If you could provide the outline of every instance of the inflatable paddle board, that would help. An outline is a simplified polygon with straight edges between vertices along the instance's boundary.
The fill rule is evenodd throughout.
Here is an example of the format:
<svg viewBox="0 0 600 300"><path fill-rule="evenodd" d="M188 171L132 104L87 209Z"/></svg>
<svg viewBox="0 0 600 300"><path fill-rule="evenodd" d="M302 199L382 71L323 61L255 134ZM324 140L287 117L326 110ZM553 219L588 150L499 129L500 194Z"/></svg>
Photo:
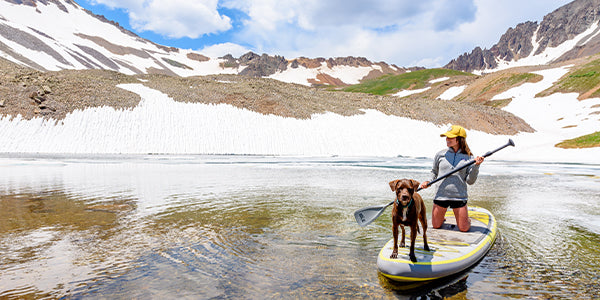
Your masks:
<svg viewBox="0 0 600 300"><path fill-rule="evenodd" d="M448 209L443 227L434 230L429 219L427 234L430 251L424 251L423 246L422 233L418 233L415 248L417 262L413 263L409 260L410 228L406 233L406 247L398 247L398 259L390 259L393 245L393 239L387 242L380 252L377 261L378 270L384 276L395 281L409 282L433 280L458 273L472 266L483 258L495 242L497 231L497 224L493 215L486 209L479 207L469 207L468 209L471 220L471 229L467 232L459 232L452 209Z"/></svg>

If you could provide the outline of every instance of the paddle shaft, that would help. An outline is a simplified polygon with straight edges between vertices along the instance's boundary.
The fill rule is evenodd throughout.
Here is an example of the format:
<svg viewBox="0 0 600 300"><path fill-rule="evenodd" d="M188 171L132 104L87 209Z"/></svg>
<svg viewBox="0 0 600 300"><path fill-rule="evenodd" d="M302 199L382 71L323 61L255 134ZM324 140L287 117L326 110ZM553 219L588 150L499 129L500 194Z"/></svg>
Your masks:
<svg viewBox="0 0 600 300"><path fill-rule="evenodd" d="M429 183L428 186L430 186L435 183L446 178L447 177L461 170L470 166L476 162L475 159L472 159L460 167L449 172L437 178ZM486 157L490 156L496 152L508 146L514 146L514 142L510 138L509 140L505 145L501 146L496 149L489 151L482 156ZM420 186L417 190L417 192L421 190Z"/></svg>

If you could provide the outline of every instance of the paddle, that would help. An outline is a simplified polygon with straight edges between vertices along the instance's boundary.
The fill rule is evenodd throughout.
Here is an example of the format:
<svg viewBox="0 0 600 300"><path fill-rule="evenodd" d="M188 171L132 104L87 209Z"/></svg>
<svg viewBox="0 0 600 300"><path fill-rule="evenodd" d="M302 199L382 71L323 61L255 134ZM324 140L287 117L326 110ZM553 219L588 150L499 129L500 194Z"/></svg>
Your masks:
<svg viewBox="0 0 600 300"><path fill-rule="evenodd" d="M354 215L357 223L362 227L366 226L372 222L380 216L386 208L394 203L394 201L389 202L391 203L385 204L372 206L363 208L355 211ZM475 163L474 158L458 168L451 171L437 178L429 183L429 186L471 165ZM494 150L488 152L483 155L483 157L487 157L504 148L508 146L515 146L514 142L510 138L506 144ZM417 191L421 191L421 188L418 188Z"/></svg>

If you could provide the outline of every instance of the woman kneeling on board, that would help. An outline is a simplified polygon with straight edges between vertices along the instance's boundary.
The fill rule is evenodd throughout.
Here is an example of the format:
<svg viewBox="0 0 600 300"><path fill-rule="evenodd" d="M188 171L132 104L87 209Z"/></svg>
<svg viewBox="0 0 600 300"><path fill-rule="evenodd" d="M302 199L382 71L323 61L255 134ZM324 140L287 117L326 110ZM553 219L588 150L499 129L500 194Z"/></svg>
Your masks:
<svg viewBox="0 0 600 300"><path fill-rule="evenodd" d="M479 171L479 167L484 160L483 156L477 156L474 164L457 172L446 178L440 183L434 197L434 203L432 211L432 224L433 228L439 228L443 225L446 212L448 207L452 208L454 213L459 230L465 232L470 230L471 222L468 216L467 202L468 198L467 189L467 184L474 184L477 178ZM447 131L439 136L446 137L446 143L448 148L440 151L434 157L431 179L422 183L420 187L422 189L428 188L430 182L436 179L439 174L445 174L449 172L470 160L473 156L466 142L466 131L463 127L456 125L452 125Z"/></svg>

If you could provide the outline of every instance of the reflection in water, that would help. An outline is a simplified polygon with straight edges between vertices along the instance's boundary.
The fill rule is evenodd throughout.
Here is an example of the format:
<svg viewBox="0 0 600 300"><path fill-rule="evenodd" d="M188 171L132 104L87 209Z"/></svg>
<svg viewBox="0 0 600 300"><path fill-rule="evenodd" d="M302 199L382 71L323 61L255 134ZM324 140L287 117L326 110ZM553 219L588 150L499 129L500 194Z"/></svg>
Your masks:
<svg viewBox="0 0 600 300"><path fill-rule="evenodd" d="M414 283L398 282L391 281L380 273L379 276L380 284L386 289L394 291L397 295L402 296L421 297L425 298L440 299L466 293L467 289L467 282L469 270L467 270L458 274L437 280L426 282L416 282Z"/></svg>
<svg viewBox="0 0 600 300"><path fill-rule="evenodd" d="M383 298L407 298L418 296L434 299L451 296L470 298L538 297L542 298L569 297L589 298L599 294L600 228L600 182L599 166L526 164L487 162L477 183L470 188L471 204L485 207L494 213L499 224L500 236L489 254L474 268L457 276L418 286L394 283L377 275L376 258L380 248L391 236L390 210L366 228L356 226L352 214L358 208L388 202L393 195L389 190L388 181L402 177L421 179L428 177L430 162L424 159L316 159L220 156L180 157L141 156L121 158L18 158L0 159L0 266L0 297L17 298L71 297L142 298L188 297L192 298L318 298L322 297ZM422 194L430 211L432 192L426 190Z"/></svg>

